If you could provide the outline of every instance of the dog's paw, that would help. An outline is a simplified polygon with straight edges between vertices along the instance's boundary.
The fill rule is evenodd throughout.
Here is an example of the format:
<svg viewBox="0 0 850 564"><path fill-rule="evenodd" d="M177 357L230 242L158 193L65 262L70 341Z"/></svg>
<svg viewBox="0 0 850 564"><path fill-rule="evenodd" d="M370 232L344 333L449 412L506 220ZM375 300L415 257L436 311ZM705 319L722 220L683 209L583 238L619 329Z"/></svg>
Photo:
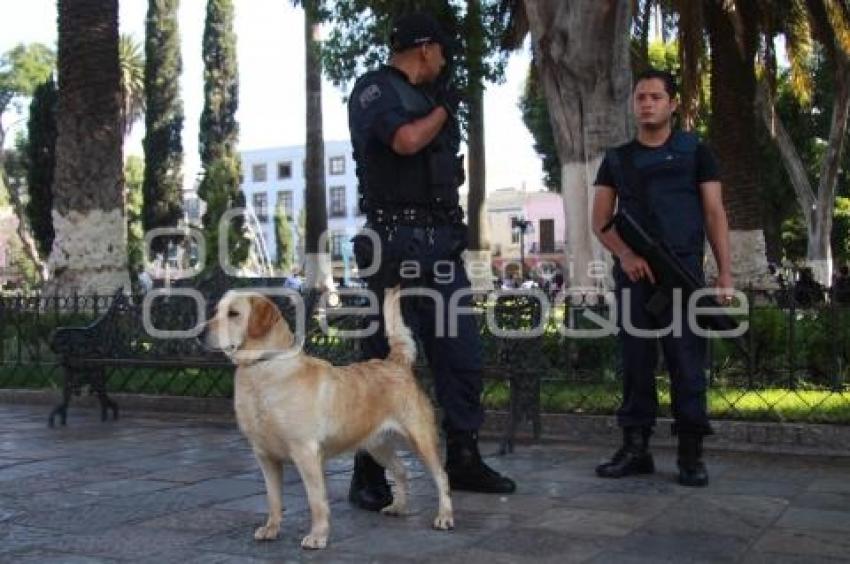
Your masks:
<svg viewBox="0 0 850 564"><path fill-rule="evenodd" d="M278 538L280 528L279 524L271 525L273 524L267 524L256 529L254 535L254 539L258 541L263 541L274 540Z"/></svg>
<svg viewBox="0 0 850 564"><path fill-rule="evenodd" d="M327 535L320 535L311 533L304 537L301 543L302 548L307 549L324 549L327 545Z"/></svg>
<svg viewBox="0 0 850 564"><path fill-rule="evenodd" d="M406 507L402 504L395 502L381 509L381 513L385 515L397 517L404 516L406 513Z"/></svg>
<svg viewBox="0 0 850 564"><path fill-rule="evenodd" d="M439 514L435 519L433 524L433 528L439 530L452 530L454 527L454 522L452 514L448 513L449 514Z"/></svg>

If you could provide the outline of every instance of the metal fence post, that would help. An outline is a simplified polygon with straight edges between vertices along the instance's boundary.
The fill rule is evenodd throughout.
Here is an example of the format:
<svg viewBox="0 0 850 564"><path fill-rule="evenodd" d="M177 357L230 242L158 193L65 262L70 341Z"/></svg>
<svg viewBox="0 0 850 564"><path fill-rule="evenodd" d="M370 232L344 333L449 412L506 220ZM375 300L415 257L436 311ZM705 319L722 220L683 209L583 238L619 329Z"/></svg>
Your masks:
<svg viewBox="0 0 850 564"><path fill-rule="evenodd" d="M748 323L747 342L749 354L747 357L747 378L748 390L754 389L754 379L756 372L755 356L754 321L754 304L755 292L752 284L748 284L747 292L748 306L747 319Z"/></svg>
<svg viewBox="0 0 850 564"><path fill-rule="evenodd" d="M788 336L789 340L788 347L788 362L789 366L788 385L790 390L795 390L796 386L795 372L796 370L795 337L796 313L796 303L795 294L792 286L792 292L790 301L789 318L789 325Z"/></svg>

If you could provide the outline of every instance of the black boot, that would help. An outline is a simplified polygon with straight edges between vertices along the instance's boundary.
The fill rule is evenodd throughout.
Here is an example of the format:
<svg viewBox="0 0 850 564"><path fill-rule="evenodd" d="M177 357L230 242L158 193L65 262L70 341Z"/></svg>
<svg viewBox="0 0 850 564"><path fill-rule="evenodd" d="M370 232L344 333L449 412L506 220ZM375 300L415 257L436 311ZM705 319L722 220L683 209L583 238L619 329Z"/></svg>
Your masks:
<svg viewBox="0 0 850 564"><path fill-rule="evenodd" d="M367 511L379 511L392 503L393 499L390 487L386 479L384 468L380 465L365 451L358 451L355 457L353 473L349 493L349 501L356 506Z"/></svg>
<svg viewBox="0 0 850 564"><path fill-rule="evenodd" d="M678 437L678 457L677 462L679 470L678 481L682 486L703 487L708 485L708 475L706 467L702 460L703 442L703 436L699 434L680 433Z"/></svg>
<svg viewBox="0 0 850 564"><path fill-rule="evenodd" d="M601 464L596 467L597 476L607 478L620 478L626 476L640 474L650 474L654 472L654 462L651 454L648 449L649 438L651 434L651 427L624 427L623 432L623 445L616 452L610 461Z"/></svg>
<svg viewBox="0 0 850 564"><path fill-rule="evenodd" d="M503 476L485 464L480 455L477 442L477 433L470 431L450 431L447 435L447 454L445 467L451 489L487 493L499 493L504 494L513 493L516 488L515 482L507 477Z"/></svg>

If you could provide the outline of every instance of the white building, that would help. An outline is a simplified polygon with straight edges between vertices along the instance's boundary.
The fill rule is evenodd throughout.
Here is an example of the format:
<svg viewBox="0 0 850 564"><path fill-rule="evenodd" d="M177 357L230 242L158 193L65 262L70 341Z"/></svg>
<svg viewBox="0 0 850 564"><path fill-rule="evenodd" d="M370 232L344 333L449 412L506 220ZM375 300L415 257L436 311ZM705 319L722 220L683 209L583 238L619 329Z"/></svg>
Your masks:
<svg viewBox="0 0 850 564"><path fill-rule="evenodd" d="M304 249L299 237L299 223L305 203L305 179L304 174L305 146L291 146L245 151L241 153L243 181L241 185L248 206L258 218L271 260L276 261L276 239L274 221L275 210L283 209L291 220L296 249ZM360 213L358 207L357 180L350 141L325 141L325 163L329 241L332 259L336 261L350 260L350 251L347 242L365 222L365 216ZM301 264L301 256L296 256L296 264Z"/></svg>

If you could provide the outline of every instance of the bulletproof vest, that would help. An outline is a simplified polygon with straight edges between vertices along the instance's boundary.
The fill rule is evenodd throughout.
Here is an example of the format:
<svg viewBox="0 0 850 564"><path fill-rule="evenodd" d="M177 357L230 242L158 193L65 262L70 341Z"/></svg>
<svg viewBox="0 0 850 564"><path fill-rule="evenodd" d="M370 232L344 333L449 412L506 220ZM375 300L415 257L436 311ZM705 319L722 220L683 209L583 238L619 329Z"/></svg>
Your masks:
<svg viewBox="0 0 850 564"><path fill-rule="evenodd" d="M630 158L626 158L621 148L608 151L609 159L618 183L618 206L628 211L651 235L665 243L674 252L680 255L703 256L705 237L704 219L696 173L696 154L698 143L697 137L691 133L678 131L662 146L652 150L642 149L633 152ZM625 179L639 179L636 185L630 185Z"/></svg>
<svg viewBox="0 0 850 564"><path fill-rule="evenodd" d="M385 206L419 206L456 207L458 203L457 187L462 183L462 161L456 156L460 142L453 143L452 126L447 123L438 135L430 144L414 155L399 155L389 147L373 138L367 143L363 173L360 184L361 194L366 208ZM407 115L412 119L418 119L430 113L435 107L434 101L391 69L385 72L389 85L396 93ZM460 181L458 177L458 166L461 172Z"/></svg>

